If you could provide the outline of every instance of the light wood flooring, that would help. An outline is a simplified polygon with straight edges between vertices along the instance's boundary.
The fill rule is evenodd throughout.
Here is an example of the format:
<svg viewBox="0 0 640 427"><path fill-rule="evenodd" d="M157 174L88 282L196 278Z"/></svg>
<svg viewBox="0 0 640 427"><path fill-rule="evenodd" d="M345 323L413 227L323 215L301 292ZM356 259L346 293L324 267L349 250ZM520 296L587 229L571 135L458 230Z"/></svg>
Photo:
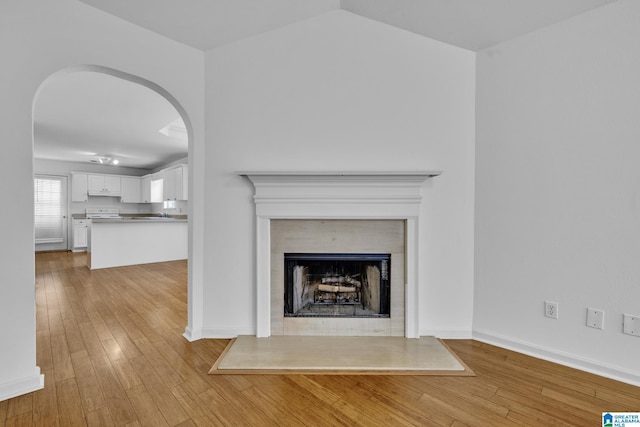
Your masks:
<svg viewBox="0 0 640 427"><path fill-rule="evenodd" d="M205 340L189 343L182 336L186 320L186 261L90 271L85 267L85 255L62 252L36 254L37 328L37 362L46 376L43 390L0 402L0 426L218 426L285 426L382 425L449 426L556 425L601 426L601 411L640 411L640 388L585 373L470 340L446 340L448 344L477 375L473 377L394 376L206 375L229 340Z"/></svg>

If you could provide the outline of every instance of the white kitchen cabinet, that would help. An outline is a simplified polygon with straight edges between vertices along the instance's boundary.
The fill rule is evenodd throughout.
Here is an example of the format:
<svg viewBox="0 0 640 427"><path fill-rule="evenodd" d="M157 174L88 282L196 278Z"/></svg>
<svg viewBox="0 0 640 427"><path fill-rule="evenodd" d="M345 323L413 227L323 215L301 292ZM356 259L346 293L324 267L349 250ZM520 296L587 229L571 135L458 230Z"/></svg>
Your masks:
<svg viewBox="0 0 640 427"><path fill-rule="evenodd" d="M187 187L188 177L187 173L188 170L187 166L180 166L163 172L163 199L171 201L180 200L187 200L188 189Z"/></svg>
<svg viewBox="0 0 640 427"><path fill-rule="evenodd" d="M97 221L92 224L90 242L87 259L88 266L91 270L121 266L162 262L187 259L188 255L188 221L171 221Z"/></svg>
<svg viewBox="0 0 640 427"><path fill-rule="evenodd" d="M71 202L88 202L88 181L86 173L78 173L72 172L71 175Z"/></svg>
<svg viewBox="0 0 640 427"><path fill-rule="evenodd" d="M150 189L150 199L152 203L162 203L164 199L163 197L164 193L163 187L164 181L162 174L155 174L151 176Z"/></svg>
<svg viewBox="0 0 640 427"><path fill-rule="evenodd" d="M150 175L146 175L141 178L141 186L140 184L141 192L141 202L144 203L151 203L151 184L152 176Z"/></svg>
<svg viewBox="0 0 640 427"><path fill-rule="evenodd" d="M88 174L88 194L94 196L121 196L121 176L111 175Z"/></svg>
<svg viewBox="0 0 640 427"><path fill-rule="evenodd" d="M141 179L138 177L121 177L121 203L142 203L141 192Z"/></svg>
<svg viewBox="0 0 640 427"><path fill-rule="evenodd" d="M181 172L176 168L167 170L162 173L163 181L163 200L170 201L177 200L176 189L176 180L178 179L177 174Z"/></svg>
<svg viewBox="0 0 640 427"><path fill-rule="evenodd" d="M88 228L91 223L91 219L73 219L73 251L81 251L86 250L88 241Z"/></svg>

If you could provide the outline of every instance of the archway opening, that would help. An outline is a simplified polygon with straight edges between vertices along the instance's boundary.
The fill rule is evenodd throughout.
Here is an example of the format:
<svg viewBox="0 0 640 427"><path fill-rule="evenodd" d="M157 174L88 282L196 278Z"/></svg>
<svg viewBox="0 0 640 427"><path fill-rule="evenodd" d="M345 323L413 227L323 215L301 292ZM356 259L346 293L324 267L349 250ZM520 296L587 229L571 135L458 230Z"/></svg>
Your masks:
<svg viewBox="0 0 640 427"><path fill-rule="evenodd" d="M89 209L115 209L124 214L156 214L160 212L191 218L191 185L187 185L189 173L184 174L183 195L171 201L143 199L126 200L122 192L113 196L93 195L87 190L85 200L73 199L73 172L90 175L116 175L144 182L145 176L154 176L166 170L179 167L188 171L190 160L189 147L192 143L192 125L184 109L176 99L162 87L146 79L110 68L92 65L83 65L64 69L49 76L40 86L33 100L33 116L34 136L33 141L34 175L66 176L69 182L66 206L67 247L54 247L49 249L74 250L74 216L82 216ZM188 317L192 311L192 285L190 274L187 281ZM186 259L191 256L192 232L189 224Z"/></svg>

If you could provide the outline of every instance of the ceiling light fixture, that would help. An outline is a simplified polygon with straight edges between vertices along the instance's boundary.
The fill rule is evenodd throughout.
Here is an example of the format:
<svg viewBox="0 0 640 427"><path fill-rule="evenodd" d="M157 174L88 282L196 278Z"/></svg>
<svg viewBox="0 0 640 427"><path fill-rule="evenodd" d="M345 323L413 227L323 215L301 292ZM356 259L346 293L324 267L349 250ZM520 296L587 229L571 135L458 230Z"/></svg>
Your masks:
<svg viewBox="0 0 640 427"><path fill-rule="evenodd" d="M108 165L114 165L114 166L119 164L119 160L115 159L111 156L107 155L103 156L101 156L96 159L98 160L91 160L91 162L103 164Z"/></svg>

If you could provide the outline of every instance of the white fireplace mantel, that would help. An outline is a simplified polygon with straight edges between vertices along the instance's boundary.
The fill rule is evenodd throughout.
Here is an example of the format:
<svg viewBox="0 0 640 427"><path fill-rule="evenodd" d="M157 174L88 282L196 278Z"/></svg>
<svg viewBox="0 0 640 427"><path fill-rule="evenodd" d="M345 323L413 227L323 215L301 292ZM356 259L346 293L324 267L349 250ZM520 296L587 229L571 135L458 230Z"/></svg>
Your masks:
<svg viewBox="0 0 640 427"><path fill-rule="evenodd" d="M419 338L418 293L419 289L418 266L420 247L418 236L422 185L426 179L440 175L440 171L357 172L244 171L236 173L250 179L255 188L254 200L256 205L256 252L257 320L256 334L259 338L271 335L270 223L271 219L401 219L406 221L405 337Z"/></svg>

